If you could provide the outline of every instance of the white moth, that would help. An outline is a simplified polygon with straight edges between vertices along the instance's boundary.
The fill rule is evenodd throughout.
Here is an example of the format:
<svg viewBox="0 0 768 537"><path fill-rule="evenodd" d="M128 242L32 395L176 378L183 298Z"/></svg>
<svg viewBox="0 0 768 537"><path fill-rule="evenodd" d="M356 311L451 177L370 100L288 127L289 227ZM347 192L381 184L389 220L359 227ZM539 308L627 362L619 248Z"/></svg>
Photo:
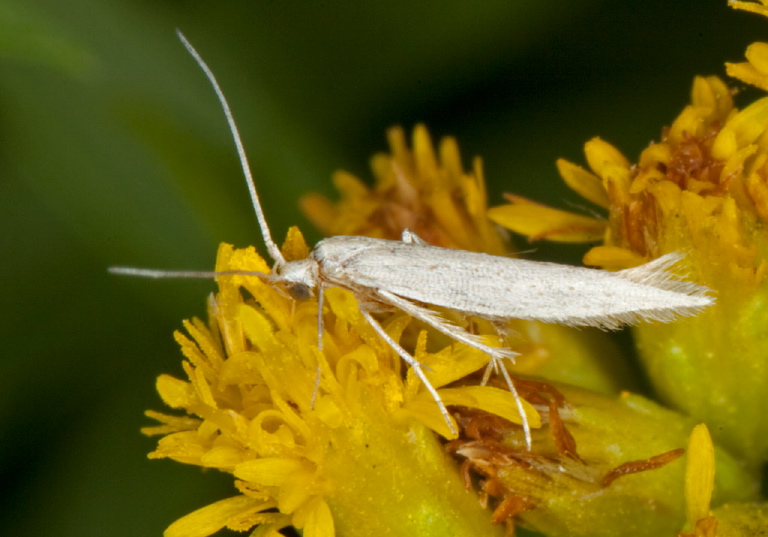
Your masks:
<svg viewBox="0 0 768 537"><path fill-rule="evenodd" d="M274 263L271 274L245 271L213 272L168 271L123 267L110 267L112 273L149 277L214 277L232 274L255 276L284 289L296 300L305 300L316 294L318 301L318 347L322 348L323 289L333 286L349 290L358 298L361 313L374 329L411 367L433 397L452 432L456 433L454 422L423 370L424 366L390 337L370 312L384 307L399 309L457 341L488 354L490 359L485 381L492 368L503 375L516 401L529 449L531 444L531 433L522 402L503 363L503 359L513 359L516 354L509 349L489 346L480 338L451 323L426 306L433 305L494 322L497 326L510 319L526 319L576 326L593 326L610 329L641 321L671 321L679 317L693 315L714 303L707 288L681 280L667 270L682 258L680 254L669 254L639 267L613 272L541 262L536 262L431 246L409 231L403 231L402 242L356 236L337 236L320 241L305 260L287 262L272 238L263 212L238 130L227 102L212 72L186 38L178 31L179 38L207 76L220 101L236 146L265 244Z"/></svg>

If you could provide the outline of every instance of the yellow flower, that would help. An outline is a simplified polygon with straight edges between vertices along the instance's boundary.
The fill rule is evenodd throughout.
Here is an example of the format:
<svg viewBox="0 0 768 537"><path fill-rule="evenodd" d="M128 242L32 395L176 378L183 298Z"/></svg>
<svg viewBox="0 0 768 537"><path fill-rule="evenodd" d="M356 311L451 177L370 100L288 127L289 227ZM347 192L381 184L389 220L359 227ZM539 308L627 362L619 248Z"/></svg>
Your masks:
<svg viewBox="0 0 768 537"><path fill-rule="evenodd" d="M689 278L717 291L717 305L697 317L666 325L641 325L634 329L642 359L662 399L710 425L718 441L756 464L768 457L768 427L760 414L768 405L768 366L761 346L768 334L767 316L768 220L768 98L761 99L740 110L735 108L730 89L717 77L695 77L690 103L663 132L660 141L648 145L634 164L617 149L597 137L584 146L589 170L563 160L557 161L561 176L572 189L609 212L607 221L552 209L513 197L510 205L492 208L488 216L505 227L535 237L563 241L590 241L602 238L603 244L592 248L584 257L584 263L611 269L627 268L676 250L687 255L679 270ZM746 3L755 11L767 8Z"/></svg>
<svg viewBox="0 0 768 537"><path fill-rule="evenodd" d="M615 269L636 265L671 251L689 249L699 241L710 241L712 249L743 250L734 240L745 241L738 223L733 221L730 194L733 189L735 161L727 170L724 161L711 153L719 131L740 126L728 87L716 77L696 77L690 104L664 133L661 142L652 144L641 153L637 164L633 164L617 149L597 137L585 144L585 152L591 171L562 159L557 162L558 169L565 182L578 193L609 212L608 221L552 209L512 196L512 204L489 210L489 217L505 227L536 238L572 242L586 242L602 238L605 245L593 248L585 257L585 263ZM719 234L711 236L706 232L713 227L721 229ZM537 226L536 233L531 233L532 226Z"/></svg>
<svg viewBox="0 0 768 537"><path fill-rule="evenodd" d="M177 521L165 531L168 537L204 537L226 527L242 531L260 524L259 535L272 535L285 526L296 526L307 536L360 535L417 535L476 535L478 531L495 532L486 513L465 489L454 466L431 431L447 437L451 434L433 399L411 371L404 371L399 357L381 340L361 315L353 295L340 289L328 289L324 320L324 352L317 348L317 300L296 302L259 278L239 275L218 277L219 291L209 299L209 326L197 320L184 323L188 335L175 334L184 354L185 381L165 374L158 379L157 388L167 406L186 411L189 416L176 417L150 412L162 425L145 429L146 434L164 434L152 456L232 473L240 494L209 505ZM446 404L477 408L520 424L514 400L508 391L489 386L446 387L452 382L486 366L488 356L457 344L432 353L427 351L426 333L420 334L415 355L430 370L427 374ZM252 248L241 250L221 245L216 270L269 272L268 267ZM298 231L293 228L283 249L287 257L307 255L307 247ZM410 318L397 313L384 323L389 334L397 341ZM525 402L532 427L540 426L536 412ZM319 390L312 401L317 367L322 371Z"/></svg>

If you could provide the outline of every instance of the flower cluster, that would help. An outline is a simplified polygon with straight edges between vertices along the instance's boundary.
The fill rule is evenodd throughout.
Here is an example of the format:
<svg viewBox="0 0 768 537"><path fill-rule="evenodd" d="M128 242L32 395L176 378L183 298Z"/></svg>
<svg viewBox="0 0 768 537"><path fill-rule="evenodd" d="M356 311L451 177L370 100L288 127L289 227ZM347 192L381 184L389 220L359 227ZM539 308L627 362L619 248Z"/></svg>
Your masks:
<svg viewBox="0 0 768 537"><path fill-rule="evenodd" d="M479 505L473 509L463 506L469 500L455 468L432 433L452 435L429 393L365 321L351 292L329 288L322 353L317 346L317 301L296 302L257 277L220 276L219 291L209 301L210 324L195 320L184 324L188 335L175 334L186 358L184 380L165 375L158 378L157 389L166 404L195 416L181 418L150 412L162 425L144 429L145 434L164 434L151 458L167 458L233 474L240 494L201 509L177 521L165 533L169 536L206 536L224 527L242 531L260 524L260 535L273 535L286 525L302 529L305 535L378 534L389 522L389 516L407 518L400 528L403 535L443 529L446 535L472 535L475 528L490 524ZM445 403L489 412L511 422L521 422L510 392L490 386L443 387L486 366L489 357L478 351L454 345L429 353L426 332L418 335L415 357L429 369L428 376ZM270 272L253 248L238 250L221 245L216 270ZM307 255L307 246L294 228L283 248L284 254ZM411 319L397 313L385 324L388 335L397 341ZM313 396L317 367L321 370L319 391ZM536 413L530 408L532 426L538 426ZM381 517L381 505L387 505L388 517Z"/></svg>
<svg viewBox="0 0 768 537"><path fill-rule="evenodd" d="M391 153L373 157L374 187L343 171L333 177L343 199L336 204L316 194L302 199L303 211L326 235L359 235L397 240L406 228L433 245L511 256L514 248L497 224L535 240L602 243L585 254L584 263L610 269L628 268L671 252L684 252L686 277L718 292L718 304L698 317L663 325L636 326L637 347L655 389L670 409L626 390L636 387L619 351L603 333L515 320L503 327L448 311L438 312L469 332L495 338L521 355L509 367L534 433L531 449L525 445L520 415L506 384L480 381L490 358L391 310L376 314L390 338L412 352L449 410L458 435L451 430L429 392L359 312L358 297L342 289L328 288L321 312L314 297L298 303L264 279L245 274L271 272L253 248L238 250L222 244L217 263L219 291L209 299L209 323L193 320L176 337L184 354L184 379L161 375L156 386L166 405L187 413L181 417L149 412L160 424L143 431L162 436L152 456L232 473L238 494L189 514L167 528L169 537L206 537L225 527L273 537L289 526L306 536L361 535L504 535L519 525L549 536L673 535L681 529L693 536L754 535L768 521L768 506L758 502L757 468L768 458L768 428L761 414L768 404L768 364L763 357L768 297L768 96L737 110L731 89L718 77L696 77L688 106L633 163L609 143L595 137L584 148L589 169L560 159L557 164L562 178L574 191L607 212L607 219L574 214L508 194L508 205L489 209L480 159L466 172L455 139L442 139L436 152L425 126L416 126L410 148L402 128L388 131ZM747 50L747 62L727 65L728 75L768 90L768 44L756 43ZM297 229L291 229L282 250L287 261L306 258L310 252ZM768 0L730 4L768 17ZM318 344L318 314L323 317L322 352Z"/></svg>
<svg viewBox="0 0 768 537"><path fill-rule="evenodd" d="M666 402L716 427L717 439L756 465L768 457L768 430L760 415L768 403L768 365L757 342L768 336L766 317L768 241L765 224L768 217L768 98L763 98L738 111L729 89L719 77L695 78L690 103L662 134L660 141L649 145L634 164L607 142L596 138L586 143L585 152L590 171L568 161L558 160L558 168L565 182L585 198L608 211L608 221L562 212L513 196L509 205L491 209L488 216L500 224L536 239L572 241L602 239L604 244L592 248L584 257L584 263L613 269L628 267L674 251L686 253L688 276L717 291L719 304L696 318L668 325L646 325L635 328L639 350L656 387ZM729 71L749 82L753 77L745 74L760 68L759 57L749 54L750 63L731 65ZM765 8L737 1L736 7Z"/></svg>

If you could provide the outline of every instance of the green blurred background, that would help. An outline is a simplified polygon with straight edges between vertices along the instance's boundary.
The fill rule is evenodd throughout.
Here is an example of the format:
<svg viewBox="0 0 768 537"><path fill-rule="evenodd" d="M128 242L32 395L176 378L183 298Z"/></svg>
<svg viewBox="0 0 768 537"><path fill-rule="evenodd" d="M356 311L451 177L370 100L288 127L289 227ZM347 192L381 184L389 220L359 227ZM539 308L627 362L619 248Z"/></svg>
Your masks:
<svg viewBox="0 0 768 537"><path fill-rule="evenodd" d="M330 172L341 167L367 179L370 154L387 148L383 132L390 125L426 121L434 136L457 135L465 160L483 155L493 204L508 190L565 207L583 207L582 201L559 182L553 162L560 156L583 163L582 143L598 134L634 157L683 108L694 74L724 74L723 60L741 60L745 46L768 33L768 20L727 9L725 0L616 2L607 0L446 2L383 2L0 0L0 212L2 235L0 263L0 485L0 527L5 535L152 536L183 514L232 493L231 478L170 462L145 459L155 442L139 434L145 408L163 409L153 385L159 373L181 374L180 355L171 335L183 318L203 314L212 282L142 280L107 276L107 265L211 269L218 241L260 245L260 238L222 114L204 77L176 39L174 28L181 28L215 70L238 119L273 231L279 243L289 225L299 223L312 240L319 238L297 211L297 197L310 190L331 194ZM577 262L586 247L539 247L535 256Z"/></svg>

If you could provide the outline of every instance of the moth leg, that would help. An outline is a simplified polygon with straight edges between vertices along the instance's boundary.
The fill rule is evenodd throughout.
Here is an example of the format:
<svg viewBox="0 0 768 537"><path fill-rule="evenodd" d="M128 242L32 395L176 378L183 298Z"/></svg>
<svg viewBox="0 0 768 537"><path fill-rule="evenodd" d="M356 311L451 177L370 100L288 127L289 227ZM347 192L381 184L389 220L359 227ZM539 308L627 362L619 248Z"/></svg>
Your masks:
<svg viewBox="0 0 768 537"><path fill-rule="evenodd" d="M430 310L392 293L378 288L377 294L394 306L425 323L455 340L478 350L490 356L491 360L489 367L498 372L503 368L503 359L510 359L514 364L514 357L518 354L505 348L491 347L483 343L477 336L470 334L439 316ZM485 375L490 375L489 368ZM488 379L484 377L484 384ZM509 388L515 393L513 387Z"/></svg>
<svg viewBox="0 0 768 537"><path fill-rule="evenodd" d="M323 336L324 332L323 317L324 291L324 287L322 283L318 283L318 302L317 325L318 334L317 345L319 350L323 351ZM321 377L321 369L320 364L318 364L314 384L310 408L314 408L315 403L319 392Z"/></svg>
<svg viewBox="0 0 768 537"><path fill-rule="evenodd" d="M506 341L514 337L520 338L520 332L514 329L509 326L508 322L504 321L496 320L489 320L492 326L499 337Z"/></svg>
<svg viewBox="0 0 768 537"><path fill-rule="evenodd" d="M404 229L401 236L401 241L406 244L423 245L427 245L427 242L422 239L417 235L413 232L407 229Z"/></svg>
<svg viewBox="0 0 768 537"><path fill-rule="evenodd" d="M424 373L422 364L416 360L413 356L404 349L393 339L389 336L377 320L365 309L361 309L360 312L372 327L387 344L407 363L408 363L430 393L437 404L452 434L457 436L458 432L453 421L436 389L432 385Z"/></svg>
<svg viewBox="0 0 768 537"><path fill-rule="evenodd" d="M514 357L518 354L508 349L491 347L482 343L479 339L447 321L430 310L385 290L377 289L377 293L383 300L459 342L463 343L489 355L491 359L484 375L484 383L487 382L491 368L501 373L515 401L517 409L521 417L521 423L524 431L527 447L530 452L532 445L532 440L530 428L521 398L506 368L503 364L503 359L510 359L514 362Z"/></svg>
<svg viewBox="0 0 768 537"><path fill-rule="evenodd" d="M508 349L489 346L483 343L480 338L467 332L459 327L442 318L439 314L383 289L376 289L376 294L386 302L434 328L453 339L487 354L494 360L511 359L514 363L514 357L518 354Z"/></svg>
<svg viewBox="0 0 768 537"><path fill-rule="evenodd" d="M519 335L516 331L510 328L507 323L497 320L491 320L490 322L498 336L505 342L514 335ZM490 378L491 372L501 373L500 369L503 365L500 361L492 360L487 366L482 379L482 385L486 385Z"/></svg>

